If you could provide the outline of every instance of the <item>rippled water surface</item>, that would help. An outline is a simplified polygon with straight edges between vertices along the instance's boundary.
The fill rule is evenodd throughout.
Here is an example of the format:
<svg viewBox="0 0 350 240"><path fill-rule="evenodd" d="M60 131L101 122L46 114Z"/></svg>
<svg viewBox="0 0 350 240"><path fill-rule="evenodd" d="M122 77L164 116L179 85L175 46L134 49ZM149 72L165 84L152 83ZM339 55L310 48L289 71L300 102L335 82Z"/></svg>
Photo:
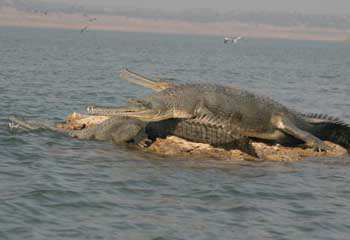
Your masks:
<svg viewBox="0 0 350 240"><path fill-rule="evenodd" d="M284 163L264 162L260 163L225 161L210 159L199 160L168 158L138 152L131 148L115 146L107 142L79 141L52 132L10 132L3 118L10 114L60 121L71 111L82 111L87 104L113 105L124 104L127 98L145 95L150 91L122 82L118 77L118 70L126 66L136 71L177 83L199 81L232 84L272 97L289 106L305 112L321 112L338 116L350 123L350 46L345 44L295 41L245 39L236 45L224 44L220 37L180 36L136 33L87 32L81 35L79 31L0 28L0 151L0 239L221 239L350 239L350 159L310 159L297 163Z"/></svg>

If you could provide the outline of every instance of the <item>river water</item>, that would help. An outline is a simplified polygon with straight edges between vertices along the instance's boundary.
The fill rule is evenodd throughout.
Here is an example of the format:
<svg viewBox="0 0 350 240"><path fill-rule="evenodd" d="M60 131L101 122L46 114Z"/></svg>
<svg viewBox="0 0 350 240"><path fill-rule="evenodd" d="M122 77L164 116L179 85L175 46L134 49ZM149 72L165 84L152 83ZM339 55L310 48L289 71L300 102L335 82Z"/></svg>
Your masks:
<svg viewBox="0 0 350 240"><path fill-rule="evenodd" d="M196 82L209 82L235 85L273 98L291 107L304 112L321 112L337 116L350 123L350 45L339 43L244 39L236 44L223 44L221 37L166 35L146 33L120 33L96 31L81 32L72 30L0 28L0 239L218 239L350 239L350 159L311 159L295 163L221 161L209 158L200 160L165 158L105 142L81 141L47 131L31 132L10 131L4 118L11 114L60 122L68 113L75 111L82 112L88 104L117 105L124 104L127 98L143 96L151 91L120 81L117 71L126 67L149 76L162 78L175 83Z"/></svg>

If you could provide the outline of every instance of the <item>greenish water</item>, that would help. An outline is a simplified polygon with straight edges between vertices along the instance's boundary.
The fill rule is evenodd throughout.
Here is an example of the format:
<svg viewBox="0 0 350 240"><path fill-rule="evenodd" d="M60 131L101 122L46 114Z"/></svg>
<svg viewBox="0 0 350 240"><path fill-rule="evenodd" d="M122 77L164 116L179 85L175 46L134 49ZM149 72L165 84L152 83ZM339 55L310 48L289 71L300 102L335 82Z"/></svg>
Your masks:
<svg viewBox="0 0 350 240"><path fill-rule="evenodd" d="M0 239L231 239L348 239L350 232L350 159L311 159L297 163L230 163L213 159L193 160L189 159L163 158L104 142L80 141L46 131L26 133L9 131L6 120L0 120ZM0 115L16 114L29 117L61 120L71 111L83 111L88 104L113 105L125 104L125 98L146 95L149 91L129 84L118 79L118 71L126 66L136 71L175 82L210 82L232 84L269 96L289 106L305 112L319 112L331 114L350 122L350 46L345 44L292 41L246 39L235 45L224 44L220 37L181 36L135 33L87 32L81 35L78 31L0 28Z"/></svg>

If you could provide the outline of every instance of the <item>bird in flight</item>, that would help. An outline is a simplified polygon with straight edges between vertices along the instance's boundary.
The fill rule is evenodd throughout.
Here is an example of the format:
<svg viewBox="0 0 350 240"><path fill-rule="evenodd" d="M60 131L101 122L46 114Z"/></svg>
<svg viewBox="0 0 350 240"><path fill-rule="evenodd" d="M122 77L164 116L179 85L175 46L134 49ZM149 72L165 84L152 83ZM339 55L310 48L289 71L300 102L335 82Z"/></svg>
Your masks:
<svg viewBox="0 0 350 240"><path fill-rule="evenodd" d="M80 33L83 33L87 31L88 30L88 26L83 27L80 31Z"/></svg>
<svg viewBox="0 0 350 240"><path fill-rule="evenodd" d="M239 36L234 38L232 37L224 37L224 43L237 43L240 39L244 38L241 36Z"/></svg>

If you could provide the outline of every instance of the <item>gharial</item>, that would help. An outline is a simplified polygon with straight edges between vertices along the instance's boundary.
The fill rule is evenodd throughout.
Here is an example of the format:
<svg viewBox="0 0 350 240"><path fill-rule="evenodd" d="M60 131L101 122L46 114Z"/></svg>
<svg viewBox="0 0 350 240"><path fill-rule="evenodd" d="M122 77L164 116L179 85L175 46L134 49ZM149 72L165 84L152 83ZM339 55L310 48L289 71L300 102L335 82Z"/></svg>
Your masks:
<svg viewBox="0 0 350 240"><path fill-rule="evenodd" d="M91 114L117 116L127 116L139 119L145 122L158 122L171 119L185 120L194 124L198 124L204 128L218 129L230 136L238 136L255 140L286 145L304 144L318 151L325 151L327 147L322 140L328 140L349 149L350 145L350 126L337 118L322 114L305 114L297 112L267 97L257 95L243 89L215 84L186 84L176 85L164 82L156 82L125 69L121 73L121 78L157 91L141 99L132 100L128 106L108 107L88 106L87 111Z"/></svg>
<svg viewBox="0 0 350 240"><path fill-rule="evenodd" d="M222 130L194 123L188 120L172 119L156 122L152 122L148 123L132 117L124 116L113 116L106 120L94 126L84 127L78 130L71 130L49 124L43 121L33 120L28 120L14 116L10 116L9 119L11 121L10 125L11 129L16 127L29 130L45 129L65 134L78 139L85 140L111 140L116 144L131 143L144 146L148 144L150 139L152 142L158 138L163 138L170 135L174 135L180 137L196 142L202 142L209 143L215 146L219 146L227 148L236 148L252 156L257 157L255 150L249 138L229 134Z"/></svg>

